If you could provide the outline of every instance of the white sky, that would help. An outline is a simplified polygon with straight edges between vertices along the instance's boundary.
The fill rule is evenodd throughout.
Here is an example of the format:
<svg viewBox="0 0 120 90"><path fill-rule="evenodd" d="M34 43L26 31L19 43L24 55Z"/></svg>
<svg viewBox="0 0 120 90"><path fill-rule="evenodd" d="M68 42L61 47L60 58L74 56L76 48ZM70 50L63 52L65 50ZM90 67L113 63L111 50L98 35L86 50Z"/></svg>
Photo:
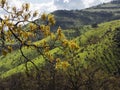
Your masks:
<svg viewBox="0 0 120 90"><path fill-rule="evenodd" d="M31 9L31 10L35 11L33 10L38 10L40 12L47 12L45 13L50 12L61 9L68 9L66 10L75 9L81 9L90 7L98 4L103 3L109 2L112 0L7 0L11 6L17 6L15 7L20 8L22 4L28 2L26 3L30 3ZM0 14L2 15L3 12L0 8Z"/></svg>
<svg viewBox="0 0 120 90"><path fill-rule="evenodd" d="M37 10L35 9L42 11L49 12L59 9L79 9L88 7L98 4L105 2L109 2L112 0L7 0L13 5L17 5L15 6L20 7L22 3L26 3L24 2L30 3L32 11L33 10ZM66 6L66 5L70 7L63 7L64 5ZM73 3L75 4L72 4Z"/></svg>

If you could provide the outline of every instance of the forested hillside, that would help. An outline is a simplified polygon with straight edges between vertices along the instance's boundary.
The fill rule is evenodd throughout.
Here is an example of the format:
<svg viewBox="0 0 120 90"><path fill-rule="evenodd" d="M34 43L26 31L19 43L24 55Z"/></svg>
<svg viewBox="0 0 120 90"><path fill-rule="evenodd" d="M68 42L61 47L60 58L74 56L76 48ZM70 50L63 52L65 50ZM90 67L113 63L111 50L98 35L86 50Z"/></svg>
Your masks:
<svg viewBox="0 0 120 90"><path fill-rule="evenodd" d="M59 25L60 26L64 29L67 29L73 27L71 28L76 27L80 27L82 25L87 25L91 24L90 25L103 22L114 20L120 19L120 4L119 0L115 0L117 1L111 1L110 3L106 3L100 4L100 5L85 9L81 10L58 10L52 13L55 15L56 20L56 24L54 28L56 29ZM39 20L36 21L39 22Z"/></svg>

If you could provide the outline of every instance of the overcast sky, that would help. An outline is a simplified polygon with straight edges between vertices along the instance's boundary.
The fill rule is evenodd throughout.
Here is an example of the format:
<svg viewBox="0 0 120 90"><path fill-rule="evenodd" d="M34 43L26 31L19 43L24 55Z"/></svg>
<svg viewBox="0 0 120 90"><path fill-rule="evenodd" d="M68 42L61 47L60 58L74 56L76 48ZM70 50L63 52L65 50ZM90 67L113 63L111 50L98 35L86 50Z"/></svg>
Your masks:
<svg viewBox="0 0 120 90"><path fill-rule="evenodd" d="M55 10L64 9L68 10L75 9L81 9L86 8L99 4L109 2L112 0L7 0L11 6L15 6L19 8L21 8L19 7L23 4L21 3L26 3L26 2L30 4L31 8L31 10L35 11L33 10L38 10L38 11L43 13L44 12L46 13L51 12ZM0 8L0 13L2 16L1 12L2 14L2 10Z"/></svg>
<svg viewBox="0 0 120 90"><path fill-rule="evenodd" d="M10 3L19 7L20 7L21 4L26 2L30 3L32 11L33 10L38 10L44 12L42 11L46 12L49 12L60 9L68 9L66 10L75 9L81 9L96 5L105 2L103 3L109 2L112 0L7 0L11 2Z"/></svg>

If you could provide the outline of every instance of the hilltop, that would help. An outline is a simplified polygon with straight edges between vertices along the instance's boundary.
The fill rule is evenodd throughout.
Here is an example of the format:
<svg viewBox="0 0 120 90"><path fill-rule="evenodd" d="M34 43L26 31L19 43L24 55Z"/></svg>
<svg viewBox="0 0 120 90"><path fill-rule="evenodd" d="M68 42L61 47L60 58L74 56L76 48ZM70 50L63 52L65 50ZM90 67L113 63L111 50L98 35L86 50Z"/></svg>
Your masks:
<svg viewBox="0 0 120 90"><path fill-rule="evenodd" d="M58 10L51 13L54 14L56 19L56 24L54 29L52 30L54 30L59 26L63 27L62 28L62 29L66 29L76 27L80 27L82 25L88 25L98 23L105 22L113 20L117 20L120 19L120 2L119 0L116 0L112 1L108 3L104 3L97 6L93 6L93 7L81 10ZM36 20L39 24L40 19Z"/></svg>

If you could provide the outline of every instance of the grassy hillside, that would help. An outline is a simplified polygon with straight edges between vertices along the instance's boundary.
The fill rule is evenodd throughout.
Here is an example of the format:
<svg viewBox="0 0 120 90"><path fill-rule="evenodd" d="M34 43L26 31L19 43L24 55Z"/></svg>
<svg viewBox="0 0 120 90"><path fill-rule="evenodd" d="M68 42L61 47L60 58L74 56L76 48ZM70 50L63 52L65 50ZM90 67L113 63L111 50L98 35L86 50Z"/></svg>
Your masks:
<svg viewBox="0 0 120 90"><path fill-rule="evenodd" d="M81 46L83 46L84 52L82 54L85 52L86 52L86 56L87 56L97 64L107 71L108 73L112 73L119 70L120 60L119 62L120 57L119 55L120 49L117 44L119 41L116 42L116 38L114 37L119 37L117 33L119 32L119 29L115 29L118 27L120 28L120 21L113 21L111 22L99 24L99 27L90 31L89 31L77 38L80 45ZM88 60L85 62L88 63Z"/></svg>
<svg viewBox="0 0 120 90"><path fill-rule="evenodd" d="M83 33L75 38L74 38L80 46L81 48L81 52L79 53L81 62L85 65L87 65L88 61L86 61L86 57L92 58L91 59L91 60L96 57L98 57L95 59L96 64L98 64L102 67L103 67L110 73L117 71L118 67L117 68L116 63L119 64L119 61L120 57L118 57L118 54L120 53L116 52L116 50L117 44L112 40L115 36L117 31L116 28L120 27L120 20L115 20L117 21L106 22L108 23L103 23L99 24L97 28L93 28L89 26L85 26L83 31L87 31ZM24 59L22 58L19 50L17 50L7 55L6 57L0 56L0 68L1 72L0 73L0 77L7 77L11 75L16 73L25 71L24 63ZM42 64L40 63L43 63L44 60L43 60L42 56L38 55L36 51L31 49L23 48L25 55L32 59L38 66ZM57 48L52 50L49 52L53 53L59 50ZM68 30L67 33L73 33L72 30ZM107 54L107 56L105 59L104 54ZM43 41L39 41L35 43L39 43L38 44ZM72 36L70 35L68 35L68 38ZM28 66L32 68L31 64ZM109 66L105 67L107 63L108 65ZM119 51L119 48L117 48L117 51ZM67 31L63 31L64 33ZM106 59L107 57L107 61ZM117 53L114 53L115 52Z"/></svg>

